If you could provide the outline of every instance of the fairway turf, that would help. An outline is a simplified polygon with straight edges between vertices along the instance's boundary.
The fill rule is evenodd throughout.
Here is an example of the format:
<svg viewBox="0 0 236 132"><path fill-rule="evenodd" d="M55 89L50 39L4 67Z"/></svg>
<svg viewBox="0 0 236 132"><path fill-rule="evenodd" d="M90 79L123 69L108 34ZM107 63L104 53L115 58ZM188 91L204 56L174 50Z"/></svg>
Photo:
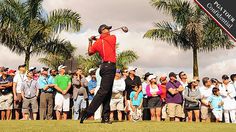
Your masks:
<svg viewBox="0 0 236 132"><path fill-rule="evenodd" d="M236 124L214 123L186 123L164 122L154 122L150 121L130 122L115 122L112 124L101 124L100 122L96 121L85 121L84 124L79 124L79 121L68 120L66 121L58 121L54 120L52 121L0 121L0 132L11 132L15 131L22 132L52 132L56 131L63 132L61 131L74 132L83 132L92 131L101 132L105 131L122 132L126 131L145 132L158 132L156 131L165 132L236 132Z"/></svg>

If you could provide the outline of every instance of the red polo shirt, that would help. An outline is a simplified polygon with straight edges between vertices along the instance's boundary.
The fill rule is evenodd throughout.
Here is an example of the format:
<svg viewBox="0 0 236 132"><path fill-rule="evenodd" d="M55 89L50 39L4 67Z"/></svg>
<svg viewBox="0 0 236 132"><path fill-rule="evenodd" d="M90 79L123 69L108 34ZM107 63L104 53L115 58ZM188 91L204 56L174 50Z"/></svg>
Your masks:
<svg viewBox="0 0 236 132"><path fill-rule="evenodd" d="M99 53L99 54L102 58L103 62L105 61L109 61L115 63L116 63L116 39L115 35L106 34L102 34L99 39L96 40L96 41L89 50L93 54L97 52Z"/></svg>

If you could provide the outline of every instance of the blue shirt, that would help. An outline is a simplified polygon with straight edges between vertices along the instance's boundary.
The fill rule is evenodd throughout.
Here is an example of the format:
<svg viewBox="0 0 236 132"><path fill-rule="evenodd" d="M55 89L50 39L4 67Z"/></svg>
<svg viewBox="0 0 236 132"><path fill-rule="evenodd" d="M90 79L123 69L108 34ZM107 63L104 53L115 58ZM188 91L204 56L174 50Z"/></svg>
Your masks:
<svg viewBox="0 0 236 132"><path fill-rule="evenodd" d="M46 87L45 86L49 84L53 84L54 80L55 79L51 76L46 77L42 76L40 76L38 80L39 86L39 87L43 92L44 90L42 89ZM49 92L53 92L53 90L54 89L50 88L46 91Z"/></svg>
<svg viewBox="0 0 236 132"><path fill-rule="evenodd" d="M223 107L218 105L219 103L223 101L221 96L219 96L211 95L208 99L208 101L212 104L210 105L214 108L212 109L218 111L220 110L223 110Z"/></svg>
<svg viewBox="0 0 236 132"><path fill-rule="evenodd" d="M95 80L90 80L88 83L88 90L90 91L95 88L96 88L97 84L97 81ZM92 95L89 91L89 95L88 99L91 100L93 99L94 95Z"/></svg>
<svg viewBox="0 0 236 132"><path fill-rule="evenodd" d="M134 97L136 93L135 91L132 91L130 95L130 99L132 103L133 106L140 106L141 102L143 98L143 94L141 91L138 95L137 101L136 99L135 101Z"/></svg>
<svg viewBox="0 0 236 132"><path fill-rule="evenodd" d="M13 82L13 80L11 76L7 76L4 80L2 75L0 78L0 84L5 84ZM12 87L10 88L8 88L0 90L1 93L3 94L7 94L12 92Z"/></svg>

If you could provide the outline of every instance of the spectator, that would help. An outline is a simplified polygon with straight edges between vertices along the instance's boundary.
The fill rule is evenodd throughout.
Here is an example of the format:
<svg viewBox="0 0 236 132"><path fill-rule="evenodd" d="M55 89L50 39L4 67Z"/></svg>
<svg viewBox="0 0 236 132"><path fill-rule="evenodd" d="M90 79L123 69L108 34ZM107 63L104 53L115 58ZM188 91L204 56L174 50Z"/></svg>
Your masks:
<svg viewBox="0 0 236 132"><path fill-rule="evenodd" d="M143 112L143 120L150 120L150 111L148 107L148 97L146 93L146 88L149 83L150 83L148 79L149 76L152 75L151 73L147 72L144 76L144 82L142 83L142 87L143 97L144 95L143 100L143 109L144 107Z"/></svg>
<svg viewBox="0 0 236 132"><path fill-rule="evenodd" d="M236 74L232 74L230 77L233 85L235 89L236 92ZM236 101L236 96L235 99Z"/></svg>
<svg viewBox="0 0 236 132"><path fill-rule="evenodd" d="M124 69L122 72L122 77L124 80L129 76L128 69Z"/></svg>
<svg viewBox="0 0 236 132"><path fill-rule="evenodd" d="M184 89L188 86L188 80L187 82L188 77L187 79L187 75L188 74L184 73L184 71L182 71L178 74L179 76L181 85L182 85ZM184 94L184 91L183 92Z"/></svg>
<svg viewBox="0 0 236 132"><path fill-rule="evenodd" d="M211 79L212 87L218 87L219 89L219 85L222 84L220 81L215 78L213 78Z"/></svg>
<svg viewBox="0 0 236 132"><path fill-rule="evenodd" d="M21 90L22 84L27 78L25 73L26 71L26 67L25 69L26 65L24 63L23 65L19 65L18 68L19 71L18 72L15 76L13 80L13 88L14 102L15 116L15 120L19 120L21 110L22 106L22 99ZM24 118L24 115L23 116Z"/></svg>
<svg viewBox="0 0 236 132"><path fill-rule="evenodd" d="M91 73L91 79L88 83L89 99L88 97L89 101L89 105L92 101L94 96L96 85L97 87L97 84L95 72Z"/></svg>
<svg viewBox="0 0 236 132"><path fill-rule="evenodd" d="M161 119L161 111L162 101L160 95L162 93L162 89L157 85L156 79L157 77L153 75L150 75L148 78L149 82L150 82L146 87L146 91L148 98L148 106L150 109L151 116L151 120L155 120L160 121Z"/></svg>
<svg viewBox="0 0 236 132"><path fill-rule="evenodd" d="M232 123L236 123L236 119L235 115L236 111L236 102L234 98L235 98L236 94L236 92L234 86L230 83L229 78L227 75L223 75L222 78L223 83L219 86L220 94L222 96L224 104L223 107L225 121L226 123L230 123L231 120Z"/></svg>
<svg viewBox="0 0 236 132"><path fill-rule="evenodd" d="M55 77L55 87L57 90L58 91L55 96L55 107L57 120L60 120L61 118L61 112L63 112L63 120L66 120L67 118L67 113L68 113L70 109L69 110L70 102L70 94L66 92L71 88L71 78L67 75L65 75L65 70L66 66L62 65L61 64L58 68L59 73L60 74Z"/></svg>
<svg viewBox="0 0 236 132"><path fill-rule="evenodd" d="M92 67L90 70L89 68L88 75L86 78L87 82L88 82L92 79L92 75L94 75L95 71L94 67L93 69Z"/></svg>
<svg viewBox="0 0 236 132"><path fill-rule="evenodd" d="M0 69L0 75L1 73L0 82L0 102L1 118L3 120L10 120L11 116L11 112L13 107L13 96L12 92L13 80L11 76L9 75L7 75L7 69L3 67L3 68Z"/></svg>
<svg viewBox="0 0 236 132"><path fill-rule="evenodd" d="M110 105L110 111L111 109L110 118L112 120L114 120L114 111L116 111L117 109L118 115L118 120L121 121L122 121L122 111L124 111L124 100L123 93L125 89L125 82L123 78L121 78L121 72L118 68L116 71L116 74L114 80L112 91L112 95Z"/></svg>
<svg viewBox="0 0 236 132"><path fill-rule="evenodd" d="M215 115L216 121L216 122L220 122L222 121L223 107L224 102L223 101L222 97L220 95L219 88L215 87L212 89L213 96L212 94L208 99L210 106L212 110L214 117Z"/></svg>
<svg viewBox="0 0 236 132"><path fill-rule="evenodd" d="M160 81L160 85L158 85L161 89L162 92L160 96L161 96L162 102L161 112L161 116L162 120L165 120L167 117L167 110L166 112L167 108L166 101L167 91L166 87L167 81L167 76L166 75L162 75L159 80Z"/></svg>
<svg viewBox="0 0 236 132"><path fill-rule="evenodd" d="M138 87L138 89L136 93L135 91L134 99L137 99L139 94L142 90L142 85L140 77L135 75L135 70L136 72L137 68L129 67L128 72L129 72L129 76L125 79L126 86L125 93L125 105L126 109L125 110L127 114L127 119L130 120L131 120L131 116L130 113L131 115L130 111L132 110L130 104L131 106L130 102L131 104L130 99L130 94L133 90L132 86L134 85Z"/></svg>
<svg viewBox="0 0 236 132"><path fill-rule="evenodd" d="M8 75L12 77L13 78L14 78L16 71L16 70L11 69L8 71Z"/></svg>
<svg viewBox="0 0 236 132"><path fill-rule="evenodd" d="M37 99L39 92L39 86L37 81L33 79L33 72L31 71L30 70L27 74L27 79L22 83L21 88L22 92L21 90L22 99L23 97L22 113L24 113L24 119L27 120L29 119L29 111L30 105L33 113L33 119L35 120L37 119L38 105Z"/></svg>
<svg viewBox="0 0 236 132"><path fill-rule="evenodd" d="M199 88L201 96L201 109L200 107L201 114L201 118L202 122L209 122L211 118L211 112L208 101L207 100L212 94L212 81L209 79L211 78L205 77L202 80L203 86Z"/></svg>
<svg viewBox="0 0 236 132"><path fill-rule="evenodd" d="M198 88L198 84L197 80L192 80L185 89L183 94L184 96L185 101L184 104L184 109L187 111L188 119L189 122L192 122L193 116L193 111L194 113L194 114L196 122L197 122L201 121L199 120L200 112L200 102L199 102L201 98L200 91Z"/></svg>
<svg viewBox="0 0 236 132"><path fill-rule="evenodd" d="M53 90L54 85L52 81L51 83L50 80L49 80L51 76L48 76L48 68L44 67L41 70L41 74L38 80L40 91L41 89L40 100L40 120L46 120L44 119L50 120L52 119L53 107L53 97L54 99L53 95L54 89ZM53 71L52 69L51 71ZM53 74L52 72L51 74ZM45 90L46 89L48 90Z"/></svg>
<svg viewBox="0 0 236 132"><path fill-rule="evenodd" d="M78 115L80 115L80 111L85 110L86 106L86 100L88 99L88 95L86 90L85 87L86 85L87 87L87 82L83 74L81 69L78 69L73 77L72 81L73 91L74 110L74 120L78 120L80 116Z"/></svg>
<svg viewBox="0 0 236 132"><path fill-rule="evenodd" d="M182 95L183 87L180 82L176 80L176 74L174 72L170 72L169 75L170 81L166 84L167 94L166 102L167 102L168 111L170 119L170 121L174 121L174 120L178 122L180 121L180 118L182 118L183 109L182 107L183 99Z"/></svg>
<svg viewBox="0 0 236 132"><path fill-rule="evenodd" d="M130 99L131 115L132 120L135 121L142 120L142 110L143 98L143 94L144 93L140 92L139 93L138 92L139 88L137 85L133 85L131 86L133 90L130 94ZM136 100L135 95L138 93L138 95L137 99Z"/></svg>

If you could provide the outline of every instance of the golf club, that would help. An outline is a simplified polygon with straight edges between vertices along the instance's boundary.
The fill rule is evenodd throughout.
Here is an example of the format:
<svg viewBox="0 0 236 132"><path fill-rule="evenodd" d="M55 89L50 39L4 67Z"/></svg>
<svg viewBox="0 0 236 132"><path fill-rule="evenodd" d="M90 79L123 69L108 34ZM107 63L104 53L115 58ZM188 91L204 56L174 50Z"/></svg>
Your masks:
<svg viewBox="0 0 236 132"><path fill-rule="evenodd" d="M109 31L109 33L120 29L125 33L129 32L128 31L128 28L126 26L122 26L122 27L117 28ZM94 35L93 40L96 40L96 37L100 36L101 34L95 36Z"/></svg>

